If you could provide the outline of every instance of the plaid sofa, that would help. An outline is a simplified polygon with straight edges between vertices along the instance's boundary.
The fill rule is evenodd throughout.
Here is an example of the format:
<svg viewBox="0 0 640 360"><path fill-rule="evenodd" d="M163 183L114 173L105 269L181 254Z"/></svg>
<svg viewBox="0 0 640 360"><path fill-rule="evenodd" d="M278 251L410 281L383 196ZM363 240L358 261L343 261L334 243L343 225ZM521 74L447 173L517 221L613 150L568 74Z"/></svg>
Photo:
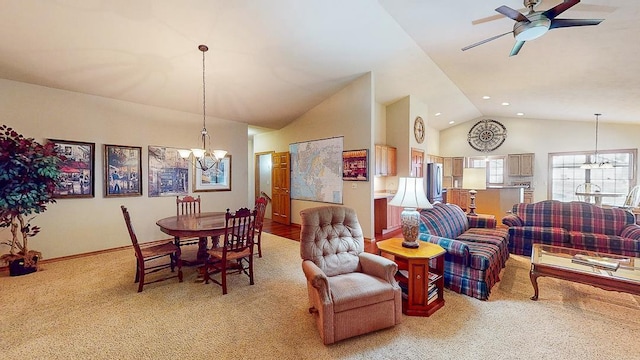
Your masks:
<svg viewBox="0 0 640 360"><path fill-rule="evenodd" d="M604 208L584 202L563 202L552 200L547 200L532 204L519 203L513 206L512 213L502 218L502 224L509 226L509 252L513 254L526 255L531 255L533 243L539 243L621 255L628 256L640 257L640 226L635 223L634 215L625 209L615 208Z"/></svg>
<svg viewBox="0 0 640 360"><path fill-rule="evenodd" d="M496 219L478 216L467 216L457 205L449 204L435 203L432 209L421 210L420 230L419 239L440 245L446 250L444 275L445 287L453 291L487 301L491 289L500 279L499 275L509 256L508 245L508 233L506 229L496 229Z"/></svg>

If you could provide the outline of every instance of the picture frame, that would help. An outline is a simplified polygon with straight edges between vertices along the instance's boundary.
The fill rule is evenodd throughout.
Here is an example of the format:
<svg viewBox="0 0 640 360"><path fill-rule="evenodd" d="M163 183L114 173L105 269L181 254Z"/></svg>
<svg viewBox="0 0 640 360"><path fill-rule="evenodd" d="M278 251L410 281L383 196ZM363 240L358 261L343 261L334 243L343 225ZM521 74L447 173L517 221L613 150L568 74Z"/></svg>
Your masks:
<svg viewBox="0 0 640 360"><path fill-rule="evenodd" d="M61 164L61 172L59 181L54 192L54 198L58 199L73 198L95 198L95 143L54 139L46 139L53 144L60 154L64 155L66 159Z"/></svg>
<svg viewBox="0 0 640 360"><path fill-rule="evenodd" d="M193 191L196 192L221 191L231 191L231 155L227 155L216 164L215 164L210 160L206 160L208 165L213 166L208 170L204 171L197 168L194 169L194 180Z"/></svg>
<svg viewBox="0 0 640 360"><path fill-rule="evenodd" d="M105 197L119 197L142 196L142 161L141 157L143 148L134 146L112 145L104 144L104 193Z"/></svg>
<svg viewBox="0 0 640 360"><path fill-rule="evenodd" d="M148 197L179 196L184 196L189 194L189 160L180 157L177 148L148 145Z"/></svg>
<svg viewBox="0 0 640 360"><path fill-rule="evenodd" d="M357 150L353 150L343 151L343 181L369 181L369 164L368 149L359 149Z"/></svg>

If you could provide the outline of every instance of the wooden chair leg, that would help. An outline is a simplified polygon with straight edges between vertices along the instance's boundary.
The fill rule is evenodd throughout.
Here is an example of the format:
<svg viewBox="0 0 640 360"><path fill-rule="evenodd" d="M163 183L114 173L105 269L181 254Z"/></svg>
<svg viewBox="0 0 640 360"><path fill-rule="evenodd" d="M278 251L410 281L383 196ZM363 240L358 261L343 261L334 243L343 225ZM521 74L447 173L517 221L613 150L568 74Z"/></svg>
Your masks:
<svg viewBox="0 0 640 360"><path fill-rule="evenodd" d="M254 281L253 264L253 256L250 256L249 259L249 271L250 285L254 285Z"/></svg>
<svg viewBox="0 0 640 360"><path fill-rule="evenodd" d="M144 284L145 274L145 269L143 264L139 270L139 281L138 292L142 292Z"/></svg>
<svg viewBox="0 0 640 360"><path fill-rule="evenodd" d="M182 261L180 257L177 258L177 262L178 274L179 282L183 282L182 262Z"/></svg>
<svg viewBox="0 0 640 360"><path fill-rule="evenodd" d="M223 291L223 295L227 294L227 283L226 279L227 271L227 265L225 260L224 262L221 274L222 286Z"/></svg>

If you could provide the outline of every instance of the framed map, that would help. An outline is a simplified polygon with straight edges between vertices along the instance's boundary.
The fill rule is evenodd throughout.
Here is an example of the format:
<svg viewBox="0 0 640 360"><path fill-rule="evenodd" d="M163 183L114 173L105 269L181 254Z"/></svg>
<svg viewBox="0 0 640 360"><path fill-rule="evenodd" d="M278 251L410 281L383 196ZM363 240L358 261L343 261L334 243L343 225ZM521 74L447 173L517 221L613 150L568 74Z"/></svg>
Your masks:
<svg viewBox="0 0 640 360"><path fill-rule="evenodd" d="M291 195L292 199L342 204L343 175L342 171L343 137L331 138L290 144L289 149L291 156Z"/></svg>

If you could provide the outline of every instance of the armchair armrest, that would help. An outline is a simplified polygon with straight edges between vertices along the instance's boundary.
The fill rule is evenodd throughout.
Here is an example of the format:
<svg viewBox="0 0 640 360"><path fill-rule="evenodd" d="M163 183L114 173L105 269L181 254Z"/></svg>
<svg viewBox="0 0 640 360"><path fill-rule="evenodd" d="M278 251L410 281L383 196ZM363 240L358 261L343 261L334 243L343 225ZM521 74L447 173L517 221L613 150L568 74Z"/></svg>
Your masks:
<svg viewBox="0 0 640 360"><path fill-rule="evenodd" d="M424 233L419 233L419 240L424 241L430 242L438 245L445 249L447 253L453 256L461 257L463 260L465 265L470 264L470 253L468 245L461 241L445 238Z"/></svg>
<svg viewBox="0 0 640 360"><path fill-rule="evenodd" d="M373 254L364 252L359 254L360 263L362 272L382 279L392 284L396 284L395 275L398 268L396 263L389 259Z"/></svg>
<svg viewBox="0 0 640 360"><path fill-rule="evenodd" d="M331 299L329 283L327 278L323 271L319 268L316 264L309 260L304 260L302 264L303 271L308 282L317 290L319 298L321 299L322 303L327 304L331 303Z"/></svg>
<svg viewBox="0 0 640 360"><path fill-rule="evenodd" d="M470 227L473 228L486 228L495 229L496 227L496 222L495 218L491 217L492 218L480 216L469 216L467 215L468 222Z"/></svg>
<svg viewBox="0 0 640 360"><path fill-rule="evenodd" d="M521 218L516 215L512 214L510 214L503 217L502 222L505 225L510 226L508 227L524 226L524 224Z"/></svg>
<svg viewBox="0 0 640 360"><path fill-rule="evenodd" d="M640 241L640 225L635 224L631 224L624 227L620 235L621 237L628 238Z"/></svg>

